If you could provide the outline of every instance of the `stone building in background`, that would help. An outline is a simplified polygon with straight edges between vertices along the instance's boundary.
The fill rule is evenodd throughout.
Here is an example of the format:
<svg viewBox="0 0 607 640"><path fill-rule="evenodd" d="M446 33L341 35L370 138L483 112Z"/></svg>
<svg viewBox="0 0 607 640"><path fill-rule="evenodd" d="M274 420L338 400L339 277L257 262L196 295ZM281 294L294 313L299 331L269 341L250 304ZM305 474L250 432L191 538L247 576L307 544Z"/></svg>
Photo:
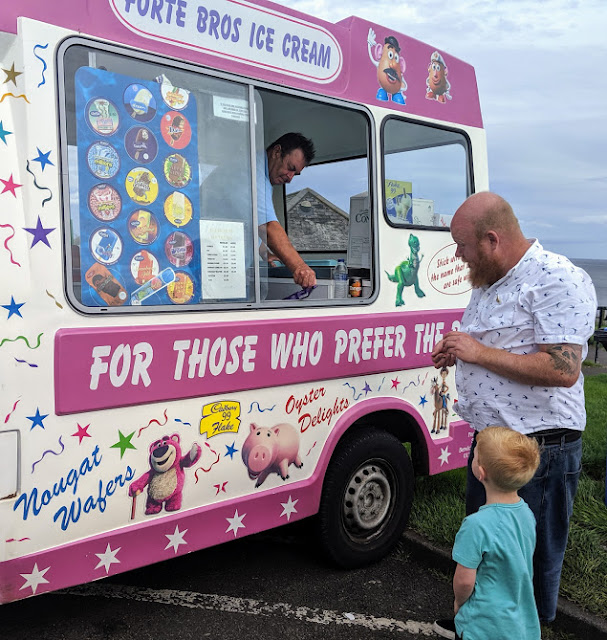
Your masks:
<svg viewBox="0 0 607 640"><path fill-rule="evenodd" d="M298 251L316 251L346 252L348 248L349 215L309 187L286 196L286 229L291 242Z"/></svg>

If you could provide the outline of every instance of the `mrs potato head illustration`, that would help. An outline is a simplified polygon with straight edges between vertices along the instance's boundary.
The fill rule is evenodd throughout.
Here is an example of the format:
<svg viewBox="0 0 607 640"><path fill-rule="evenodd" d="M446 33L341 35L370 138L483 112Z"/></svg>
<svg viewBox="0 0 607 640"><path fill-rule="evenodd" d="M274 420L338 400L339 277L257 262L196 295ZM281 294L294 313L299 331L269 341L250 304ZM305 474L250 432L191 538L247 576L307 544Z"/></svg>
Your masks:
<svg viewBox="0 0 607 640"><path fill-rule="evenodd" d="M404 58L401 54L401 50L397 39L392 35L385 37L383 45L376 43L376 34L370 27L367 38L368 52L371 60L377 68L377 78L380 86L375 98L382 101L388 101L390 95L393 102L403 105L407 103L404 93L407 89L407 84L404 78L406 66Z"/></svg>
<svg viewBox="0 0 607 640"><path fill-rule="evenodd" d="M447 79L448 69L442 56L437 50L431 56L431 60L428 69L428 77L426 81L426 99L435 100L441 103L446 103L447 99L451 101L452 97L449 93L450 89L450 84Z"/></svg>

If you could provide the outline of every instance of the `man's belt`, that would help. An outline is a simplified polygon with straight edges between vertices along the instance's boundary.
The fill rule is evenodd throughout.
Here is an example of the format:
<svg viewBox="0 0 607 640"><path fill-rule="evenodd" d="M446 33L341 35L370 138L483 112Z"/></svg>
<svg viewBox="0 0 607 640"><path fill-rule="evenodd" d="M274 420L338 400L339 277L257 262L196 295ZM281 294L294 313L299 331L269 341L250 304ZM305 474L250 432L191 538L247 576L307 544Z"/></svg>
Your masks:
<svg viewBox="0 0 607 640"><path fill-rule="evenodd" d="M564 443L568 443L573 442L581 438L582 431L562 428L560 429L546 430L525 434L529 437L535 438L540 446L548 446L560 444L564 438Z"/></svg>

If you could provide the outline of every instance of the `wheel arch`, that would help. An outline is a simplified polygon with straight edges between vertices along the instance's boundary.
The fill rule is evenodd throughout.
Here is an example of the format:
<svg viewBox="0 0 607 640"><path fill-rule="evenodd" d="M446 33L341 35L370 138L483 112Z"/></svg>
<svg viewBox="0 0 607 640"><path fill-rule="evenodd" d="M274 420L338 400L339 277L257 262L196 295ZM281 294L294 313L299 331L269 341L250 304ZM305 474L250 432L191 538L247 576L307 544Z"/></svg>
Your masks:
<svg viewBox="0 0 607 640"><path fill-rule="evenodd" d="M427 431L424 420L415 407L405 400L395 397L366 399L359 402L345 412L336 423L325 445L318 469L324 477L327 468L333 454L344 438L352 437L357 429L382 428L395 436L403 443L407 442L411 443L411 456L415 475L428 475L429 467L429 461L428 448L424 431Z"/></svg>

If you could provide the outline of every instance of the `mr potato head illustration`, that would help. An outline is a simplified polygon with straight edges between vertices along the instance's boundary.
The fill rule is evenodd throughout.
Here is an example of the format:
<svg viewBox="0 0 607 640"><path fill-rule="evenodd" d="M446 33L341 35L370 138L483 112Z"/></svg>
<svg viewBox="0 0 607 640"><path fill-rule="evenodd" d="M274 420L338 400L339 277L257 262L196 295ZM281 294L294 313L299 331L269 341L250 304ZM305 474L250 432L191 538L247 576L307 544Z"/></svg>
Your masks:
<svg viewBox="0 0 607 640"><path fill-rule="evenodd" d="M435 51L431 56L431 60L428 69L428 77L426 80L426 99L435 100L442 103L452 99L449 93L450 88L450 84L447 79L448 71L447 67L443 58L439 52Z"/></svg>
<svg viewBox="0 0 607 640"><path fill-rule="evenodd" d="M397 39L392 35L385 37L383 45L376 43L376 34L370 27L367 39L369 57L377 69L377 77L380 87L376 95L377 100L388 101L391 96L393 102L403 105L407 103L404 93L408 87L404 78L404 74L406 66L404 58L401 54L401 50Z"/></svg>

